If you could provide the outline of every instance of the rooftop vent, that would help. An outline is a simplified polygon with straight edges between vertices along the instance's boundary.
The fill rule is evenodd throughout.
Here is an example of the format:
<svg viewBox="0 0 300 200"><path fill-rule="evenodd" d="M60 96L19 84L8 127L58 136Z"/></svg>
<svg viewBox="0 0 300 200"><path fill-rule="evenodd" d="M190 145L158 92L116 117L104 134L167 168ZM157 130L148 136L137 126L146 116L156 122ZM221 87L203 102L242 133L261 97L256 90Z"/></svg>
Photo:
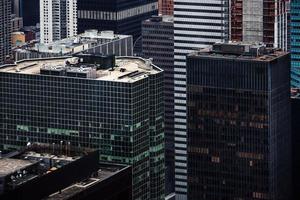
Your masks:
<svg viewBox="0 0 300 200"><path fill-rule="evenodd" d="M80 62L82 63L93 64L97 65L97 70L104 69L110 69L111 67L112 71L115 66L115 55L110 55L92 54L77 54L76 57L78 57Z"/></svg>

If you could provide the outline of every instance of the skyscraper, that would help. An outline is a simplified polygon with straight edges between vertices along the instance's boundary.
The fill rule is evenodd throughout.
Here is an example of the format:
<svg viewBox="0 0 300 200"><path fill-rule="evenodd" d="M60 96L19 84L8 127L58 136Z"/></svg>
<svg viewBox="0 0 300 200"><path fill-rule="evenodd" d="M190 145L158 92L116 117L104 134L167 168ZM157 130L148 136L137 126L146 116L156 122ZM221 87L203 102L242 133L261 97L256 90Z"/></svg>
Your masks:
<svg viewBox="0 0 300 200"><path fill-rule="evenodd" d="M174 0L159 0L159 14L164 15L173 15L174 7Z"/></svg>
<svg viewBox="0 0 300 200"><path fill-rule="evenodd" d="M187 124L186 111L186 55L196 49L208 46L217 42L228 40L228 0L197 0L175 0L174 3L174 81L174 99L174 114L175 156L175 186L176 198L180 200L186 200L187 188L187 143L186 128Z"/></svg>
<svg viewBox="0 0 300 200"><path fill-rule="evenodd" d="M300 36L299 32L300 28L300 0L293 0L291 3L291 28L290 26L291 32L291 59L291 86L295 88L299 88L300 86L300 45L299 40L300 42Z"/></svg>
<svg viewBox="0 0 300 200"><path fill-rule="evenodd" d="M78 0L78 32L81 33L88 29L108 30L112 30L118 34L133 35L134 40L141 36L141 25L142 21L147 19L154 15L158 15L158 5L157 0L97 0L99 1L91 0Z"/></svg>
<svg viewBox="0 0 300 200"><path fill-rule="evenodd" d="M187 58L187 81L188 143L188 200L194 200L205 199L209 200L222 199L252 199L289 200L291 196L291 157L290 102L290 57L288 53L262 46L237 44L215 44L212 49L201 50L191 54Z"/></svg>
<svg viewBox="0 0 300 200"><path fill-rule="evenodd" d="M231 11L230 16L231 20L230 39L233 41L256 42L263 42L269 46L273 46L275 41L275 20L276 12L275 5L282 0L274 1L276 0L231 0Z"/></svg>
<svg viewBox="0 0 300 200"><path fill-rule="evenodd" d="M19 0L20 4L20 8L19 9L20 13L19 16L23 18L24 27L25 26L36 26L37 23L40 23L40 0ZM33 8L35 9L32 9Z"/></svg>
<svg viewBox="0 0 300 200"><path fill-rule="evenodd" d="M145 58L152 58L154 64L160 67L164 70L164 94L165 126L165 132L166 144L165 148L166 154L166 194L174 193L174 66L174 24L173 17L164 15L165 16L156 16L144 21L142 24L142 53Z"/></svg>
<svg viewBox="0 0 300 200"><path fill-rule="evenodd" d="M9 0L1 0L0 3L0 64L3 63L6 57L6 56L10 55L11 51L11 1Z"/></svg>
<svg viewBox="0 0 300 200"><path fill-rule="evenodd" d="M283 49L285 51L290 51L290 27L291 23L290 18L290 0L279 0L275 5L276 16L275 19L275 41L274 45L275 47Z"/></svg>
<svg viewBox="0 0 300 200"><path fill-rule="evenodd" d="M12 0L12 13L16 14L17 17L22 17L25 26L35 26L40 20L40 0Z"/></svg>
<svg viewBox="0 0 300 200"><path fill-rule="evenodd" d="M291 110L292 138L292 185L293 193L292 199L299 199L300 197L300 193L299 189L300 185L299 181L298 181L300 177L300 171L298 170L300 167L300 159L299 155L300 147L300 136L299 132L300 128L300 116L299 118L300 112L300 88L293 88L291 94Z"/></svg>
<svg viewBox="0 0 300 200"><path fill-rule="evenodd" d="M40 37L40 42L46 44L51 43L54 41L60 40L64 38L71 37L77 34L77 0L40 0L40 26L41 30Z"/></svg>
<svg viewBox="0 0 300 200"><path fill-rule="evenodd" d="M133 199L154 200L164 200L164 144L163 89L163 71L148 60L134 57L104 57L96 55L88 55L84 54L76 57L69 57L42 59L35 59L18 62L14 65L0 67L0 100L1 104L0 111L0 144L4 149L21 147L30 142L37 142L51 144L70 144L74 146L99 149L101 161L106 162L132 165L133 175Z"/></svg>

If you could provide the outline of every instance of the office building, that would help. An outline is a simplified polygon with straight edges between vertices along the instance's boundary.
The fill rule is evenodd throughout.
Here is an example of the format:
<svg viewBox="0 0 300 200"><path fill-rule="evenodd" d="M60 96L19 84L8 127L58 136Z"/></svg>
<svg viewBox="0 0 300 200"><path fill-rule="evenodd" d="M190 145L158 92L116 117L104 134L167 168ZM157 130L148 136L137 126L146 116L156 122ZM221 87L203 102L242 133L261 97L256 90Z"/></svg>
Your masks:
<svg viewBox="0 0 300 200"><path fill-rule="evenodd" d="M19 60L36 58L40 58L57 57L65 55L70 55L82 52L88 53L108 55L125 56L133 56L133 41L132 36L124 35L118 35L111 31L105 31L99 32L96 30L88 30L81 34L68 38L57 41L50 44L36 43L32 42L22 46L14 49L13 52L15 60Z"/></svg>
<svg viewBox="0 0 300 200"><path fill-rule="evenodd" d="M1 91L0 100L2 105L0 109L0 144L4 149L20 147L29 142L38 142L51 144L70 143L75 146L99 149L100 153L100 161L121 164L132 165L133 181L133 199L164 199L164 169L164 143L163 90L163 71L148 60L136 57L120 57L83 54L74 57L68 57L41 59L24 60L12 65L5 65L0 67Z"/></svg>
<svg viewBox="0 0 300 200"><path fill-rule="evenodd" d="M40 28L37 26L28 26L24 27L20 30L25 33L26 38L26 42L30 43L31 42L34 40L36 40L36 42L39 41L40 35Z"/></svg>
<svg viewBox="0 0 300 200"><path fill-rule="evenodd" d="M187 83L188 143L188 200L194 200L205 199L209 200L222 199L258 199L287 200L291 199L291 185L290 181L291 175L291 155L290 98L290 57L288 53L271 48L267 48L263 45L253 45L237 43L219 44L214 44L212 49L204 49L188 55L187 60Z"/></svg>
<svg viewBox="0 0 300 200"><path fill-rule="evenodd" d="M231 9L230 17L231 21L230 38L233 41L256 42L262 42L269 46L273 46L275 39L275 29L274 31L275 25L275 4L276 4L274 0L254 0L250 1L238 0L231 0Z"/></svg>
<svg viewBox="0 0 300 200"><path fill-rule="evenodd" d="M162 15L173 15L174 7L174 0L160 0L158 1L159 3L159 14Z"/></svg>
<svg viewBox="0 0 300 200"><path fill-rule="evenodd" d="M40 0L40 27L41 31L40 36L40 42L46 44L69 37L75 36L77 33L77 0L60 0L56 1L48 0Z"/></svg>
<svg viewBox="0 0 300 200"><path fill-rule="evenodd" d="M299 189L300 185L299 181L300 175L299 169L300 167L300 160L299 156L300 140L299 129L300 131L300 120L299 116L300 112L300 89L298 88L292 88L291 91L291 106L292 136L292 188L293 190L292 195L292 199L299 199L300 197L300 193Z"/></svg>
<svg viewBox="0 0 300 200"><path fill-rule="evenodd" d="M158 5L157 0L149 0L145 1L137 0L97 0L99 1L91 0L78 0L78 32L81 33L88 29L108 30L112 30L119 34L133 35L134 40L138 39L141 35L141 25L142 21L147 19L154 15L158 15Z"/></svg>
<svg viewBox="0 0 300 200"><path fill-rule="evenodd" d="M20 11L20 0L11 0L11 5L12 11L10 11L18 17L21 15L19 15Z"/></svg>
<svg viewBox="0 0 300 200"><path fill-rule="evenodd" d="M102 200L131 200L132 188L131 184L132 180L132 172L131 167L118 165L99 163L99 155L98 151L94 151L86 148L75 148L67 144L63 145L59 144L55 145L33 144L19 152L10 152L0 158L0 178L1 182L0 187L0 196L1 200L38 200L42 199L47 200L70 200L74 199L81 200L96 200L100 195Z"/></svg>
<svg viewBox="0 0 300 200"><path fill-rule="evenodd" d="M11 53L11 9L11 1L9 0L1 0L0 3L0 48L0 64L4 62L6 57L10 55Z"/></svg>
<svg viewBox="0 0 300 200"><path fill-rule="evenodd" d="M11 26L12 32L15 32L20 31L21 28L23 28L23 19L20 17L18 17L14 14L12 14L11 17L11 21L12 25Z"/></svg>
<svg viewBox="0 0 300 200"><path fill-rule="evenodd" d="M291 23L290 18L290 0L280 0L275 4L276 8L275 10L276 14L275 21L275 42L274 46L278 48L280 48L285 51L290 51L290 39L291 41L290 34L290 27Z"/></svg>
<svg viewBox="0 0 300 200"><path fill-rule="evenodd" d="M161 67L164 71L164 87L165 95L164 93L165 105L165 126L166 148L165 146L166 154L166 192L169 193L174 192L174 125L174 71L173 67L174 61L174 22L172 16L153 16L151 19L145 20L142 24L142 52L144 57L152 59L154 64Z"/></svg>
<svg viewBox="0 0 300 200"><path fill-rule="evenodd" d="M142 53L145 58L151 58L154 64L158 66L164 70L164 100L165 132L166 144L165 148L166 154L166 194L174 192L174 66L174 22L172 16L156 16L142 22Z"/></svg>
<svg viewBox="0 0 300 200"><path fill-rule="evenodd" d="M291 56L291 87L295 88L299 88L300 86L300 47L299 43L300 37L299 33L300 27L300 22L299 24L300 16L300 1L298 0L293 0L291 3L291 9L290 7L291 17L291 28L290 26L291 32L291 45L291 50L290 48Z"/></svg>
<svg viewBox="0 0 300 200"><path fill-rule="evenodd" d="M186 132L186 84L186 55L196 49L206 47L215 43L216 42L226 41L228 38L228 10L229 2L226 0L214 1L216 0L202 0L198 1L190 0L174 0L174 71L174 99L175 97L174 104L174 119L175 160L175 186L176 198L179 200L186 200L187 188L187 147L186 143L187 139Z"/></svg>
<svg viewBox="0 0 300 200"><path fill-rule="evenodd" d="M23 20L24 26L36 26L39 22L40 24L40 0L12 0L13 4L13 13L17 15L17 17L21 17Z"/></svg>

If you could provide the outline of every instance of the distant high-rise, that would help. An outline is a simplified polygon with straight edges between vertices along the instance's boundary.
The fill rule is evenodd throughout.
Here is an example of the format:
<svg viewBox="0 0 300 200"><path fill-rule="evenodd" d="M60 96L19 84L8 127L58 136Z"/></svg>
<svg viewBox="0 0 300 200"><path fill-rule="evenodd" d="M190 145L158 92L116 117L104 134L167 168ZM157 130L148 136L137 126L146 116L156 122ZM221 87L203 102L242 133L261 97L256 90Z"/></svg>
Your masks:
<svg viewBox="0 0 300 200"><path fill-rule="evenodd" d="M40 27L41 31L40 36L40 42L47 44L64 38L71 37L77 34L77 0L58 0L54 1L50 0L40 0Z"/></svg>
<svg viewBox="0 0 300 200"><path fill-rule="evenodd" d="M173 15L174 7L174 0L159 0L159 14L164 15Z"/></svg>
<svg viewBox="0 0 300 200"><path fill-rule="evenodd" d="M291 23L290 18L290 0L279 0L275 5L276 7L275 12L276 10L275 25L275 38L274 47L280 48L285 51L290 51L290 27Z"/></svg>
<svg viewBox="0 0 300 200"><path fill-rule="evenodd" d="M228 0L197 0L174 0L174 81L174 105L174 119L175 160L175 186L176 198L180 200L186 200L187 188L187 141L186 128L187 124L186 111L186 55L196 49L206 47L215 43L216 42L226 41L228 38L228 8L229 4Z"/></svg>
<svg viewBox="0 0 300 200"><path fill-rule="evenodd" d="M187 73L188 153L188 200L194 200L205 199L209 200L224 199L254 199L287 200L291 199L291 164L290 95L290 57L288 53L262 46L228 43L230 44L215 44L212 49L201 50L191 54L187 58Z"/></svg>
<svg viewBox="0 0 300 200"><path fill-rule="evenodd" d="M163 81L163 71L148 60L135 57L118 57L114 60L114 56L105 57L98 55L83 54L72 57L24 60L12 65L0 67L0 103L0 146L6 149L24 146L29 142L37 142L51 144L71 143L73 146L100 149L100 161L131 165L133 174L133 200L164 200L165 171L164 150Z"/></svg>
<svg viewBox="0 0 300 200"><path fill-rule="evenodd" d="M40 0L19 0L21 1L20 12L20 17L24 18L23 19L24 26L34 26L38 23L40 23ZM35 9L32 9L33 8Z"/></svg>
<svg viewBox="0 0 300 200"><path fill-rule="evenodd" d="M132 36L126 35L118 35L111 31L105 31L99 32L96 30L86 30L84 33L68 38L56 41L50 44L34 43L36 44L31 43L25 44L19 47L14 48L12 53L16 62L17 61L27 59L40 58L44 58L57 57L75 54L82 53L89 53L106 55L125 56L133 56L133 41Z"/></svg>
<svg viewBox="0 0 300 200"><path fill-rule="evenodd" d="M291 14L291 28L290 26L291 32L291 44L290 42L291 48L290 50L291 54L291 86L295 88L300 88L300 45L299 40L300 42L300 36L299 32L300 28L300 0L294 0L292 1L291 2L291 6L290 10Z"/></svg>
<svg viewBox="0 0 300 200"><path fill-rule="evenodd" d="M141 35L141 25L142 21L147 19L154 15L158 15L158 5L157 0L97 0L99 1L91 0L78 0L78 32L81 33L88 29L108 30L112 30L119 34L133 35L133 38L136 39Z"/></svg>
<svg viewBox="0 0 300 200"><path fill-rule="evenodd" d="M40 0L11 0L12 2L12 13L16 14L17 17L21 17L23 18L24 26L35 26L40 20Z"/></svg>
<svg viewBox="0 0 300 200"><path fill-rule="evenodd" d="M20 31L21 29L22 27L23 29L23 19L20 17L18 17L14 14L12 14L11 17L11 28L12 32Z"/></svg>
<svg viewBox="0 0 300 200"><path fill-rule="evenodd" d="M230 36L230 40L234 41L255 42L262 42L271 47L278 47L288 51L289 47L289 4L290 0L233 0L231 2L230 22L231 20Z"/></svg>
<svg viewBox="0 0 300 200"><path fill-rule="evenodd" d="M11 51L11 0L1 0L0 3L0 64L4 62L5 58L10 55Z"/></svg>
<svg viewBox="0 0 300 200"><path fill-rule="evenodd" d="M174 66L174 22L172 16L156 16L146 20L142 24L142 53L144 57L153 59L153 63L158 66L164 70L164 91L165 129L166 147L165 145L166 155L166 194L174 193Z"/></svg>

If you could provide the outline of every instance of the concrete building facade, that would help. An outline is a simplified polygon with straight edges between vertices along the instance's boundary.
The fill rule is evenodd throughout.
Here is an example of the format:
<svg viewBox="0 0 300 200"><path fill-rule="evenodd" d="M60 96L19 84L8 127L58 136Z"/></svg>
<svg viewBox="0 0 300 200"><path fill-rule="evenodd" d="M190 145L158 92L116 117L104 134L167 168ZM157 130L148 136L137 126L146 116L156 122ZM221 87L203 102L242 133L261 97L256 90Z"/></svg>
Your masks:
<svg viewBox="0 0 300 200"><path fill-rule="evenodd" d="M276 4L280 1L274 0L250 0L252 1L244 0L231 0L230 27L230 40L234 41L255 42L262 42L269 46L274 46L275 40L275 32Z"/></svg>
<svg viewBox="0 0 300 200"><path fill-rule="evenodd" d="M173 15L174 11L174 0L159 0L159 14L164 15Z"/></svg>
<svg viewBox="0 0 300 200"><path fill-rule="evenodd" d="M40 3L40 42L46 44L69 37L75 36L77 33L77 0L41 0Z"/></svg>
<svg viewBox="0 0 300 200"><path fill-rule="evenodd" d="M290 35L290 27L291 23L290 12L290 6L291 0L279 0L275 5L276 7L275 12L276 10L275 27L275 41L274 45L275 47L280 48L285 51L290 51L290 44L291 40Z"/></svg>

